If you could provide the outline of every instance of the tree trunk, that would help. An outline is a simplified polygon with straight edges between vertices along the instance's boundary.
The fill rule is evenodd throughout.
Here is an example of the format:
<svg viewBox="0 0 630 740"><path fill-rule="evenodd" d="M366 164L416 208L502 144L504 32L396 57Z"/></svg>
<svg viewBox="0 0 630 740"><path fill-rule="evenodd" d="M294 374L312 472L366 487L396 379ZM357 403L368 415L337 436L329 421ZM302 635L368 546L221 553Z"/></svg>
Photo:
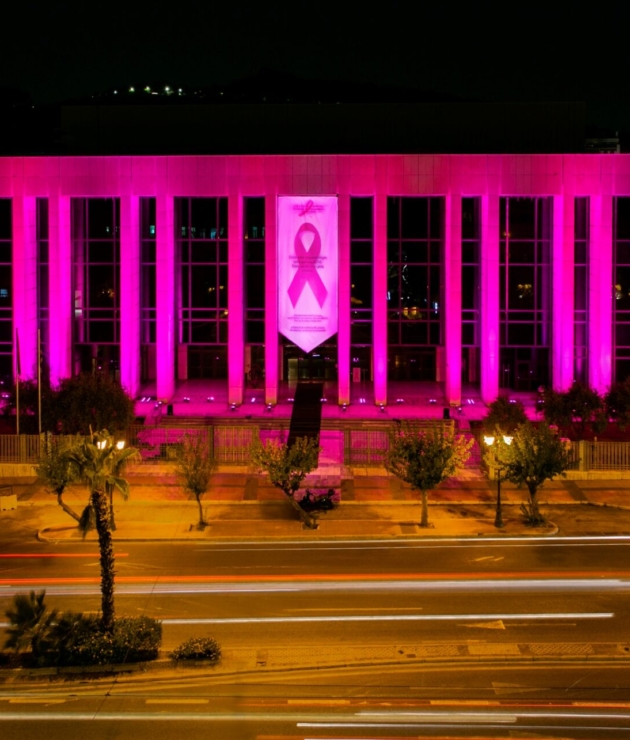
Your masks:
<svg viewBox="0 0 630 740"><path fill-rule="evenodd" d="M204 520L203 515L203 511L201 501L201 494L195 494L198 506L199 512L199 521L197 527L200 530L204 529L207 524Z"/></svg>
<svg viewBox="0 0 630 740"><path fill-rule="evenodd" d="M81 517L75 513L63 500L62 495L63 497L63 491L61 492L57 492L57 501L63 511L76 521L79 522Z"/></svg>
<svg viewBox="0 0 630 740"><path fill-rule="evenodd" d="M428 509L427 492L423 490L421 492L421 518L420 527L429 527L428 514Z"/></svg>
<svg viewBox="0 0 630 740"><path fill-rule="evenodd" d="M107 489L109 497L109 526L111 531L116 531L117 527L116 526L114 514L113 495L113 486L106 484Z"/></svg>
<svg viewBox="0 0 630 740"><path fill-rule="evenodd" d="M293 494L285 492L291 502L292 506L297 512L303 524L308 528L313 530L318 529L318 524L316 518L302 508L299 504L295 499Z"/></svg>
<svg viewBox="0 0 630 740"><path fill-rule="evenodd" d="M541 515L538 507L537 496L537 487L528 487L530 500L530 508L533 526L538 526L544 523L544 519Z"/></svg>
<svg viewBox="0 0 630 740"><path fill-rule="evenodd" d="M91 500L95 515L100 551L102 610L101 623L103 630L111 633L114 627L115 615L114 596L115 560L111 532L109 528L109 516L106 493L94 489L91 495Z"/></svg>

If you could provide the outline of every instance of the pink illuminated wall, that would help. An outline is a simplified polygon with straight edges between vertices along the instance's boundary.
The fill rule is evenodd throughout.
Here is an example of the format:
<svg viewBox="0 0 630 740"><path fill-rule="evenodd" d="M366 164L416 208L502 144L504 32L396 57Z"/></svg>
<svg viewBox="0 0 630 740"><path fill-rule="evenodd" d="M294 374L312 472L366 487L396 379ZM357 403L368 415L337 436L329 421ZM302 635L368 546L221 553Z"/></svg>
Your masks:
<svg viewBox="0 0 630 740"><path fill-rule="evenodd" d="M0 158L0 198L13 198L14 279L13 284L14 328L19 331L22 374L31 374L36 357L37 301L36 198L48 198L50 266L50 363L53 381L72 374L72 301L71 198L118 197L121 204L121 380L133 394L140 388L140 320L139 293L140 255L138 217L139 197L157 198L157 394L168 401L176 392L178 361L184 362L186 350L178 335L174 198L179 197L227 197L229 205L228 352L228 398L235 404L242 403L244 373L242 200L247 197L265 197L266 228L265 401L277 403L282 364L279 341L277 257L277 198L291 195L305 200L331 195L339 205L339 254L333 258L340 281L338 297L338 401L350 401L349 199L353 196L372 196L374 207L373 391L376 404L388 402L387 357L387 197L392 196L442 196L445 204L444 319L443 345L438 353L438 376L444 380L446 403L461 402L461 197L481 198L480 391L485 402L498 395L500 369L499 314L499 198L542 195L553 198L552 295L552 376L555 387L566 388L573 379L573 198L590 198L589 345L589 382L604 391L613 377L612 232L613 197L630 195L630 155L498 155L316 155L117 157L56 157Z"/></svg>

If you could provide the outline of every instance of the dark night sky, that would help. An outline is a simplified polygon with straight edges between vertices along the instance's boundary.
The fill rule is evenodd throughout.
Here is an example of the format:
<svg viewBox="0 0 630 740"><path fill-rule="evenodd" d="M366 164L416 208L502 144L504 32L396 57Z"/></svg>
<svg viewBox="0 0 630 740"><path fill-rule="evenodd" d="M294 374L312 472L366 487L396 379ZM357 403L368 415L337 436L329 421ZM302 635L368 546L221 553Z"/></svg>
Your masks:
<svg viewBox="0 0 630 740"><path fill-rule="evenodd" d="M376 5L345 0L314 2L247 1L137 0L100 2L96 0L13 0L12 7L1 10L0 85L28 90L36 103L52 102L122 85L161 81L170 84L213 85L249 76L264 67L296 74L301 77L393 84L489 101L587 101L591 122L630 130L628 3L618 1L590 4L584 13L574 2L470 3L460 9L453 3L428 4L390 0Z"/></svg>

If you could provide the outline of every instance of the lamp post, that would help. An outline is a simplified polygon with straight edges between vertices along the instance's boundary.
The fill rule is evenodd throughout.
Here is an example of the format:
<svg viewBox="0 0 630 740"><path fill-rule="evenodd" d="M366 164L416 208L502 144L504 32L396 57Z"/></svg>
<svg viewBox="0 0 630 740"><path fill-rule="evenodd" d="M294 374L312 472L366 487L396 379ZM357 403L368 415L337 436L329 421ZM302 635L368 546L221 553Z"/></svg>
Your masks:
<svg viewBox="0 0 630 740"><path fill-rule="evenodd" d="M497 497L495 519L494 526L497 528L502 528L504 524L502 517L501 494L501 476L502 468L497 464ZM495 436L488 436L484 435L484 443L491 449L495 442ZM503 435L503 442L507 445L511 445L513 438L513 436Z"/></svg>

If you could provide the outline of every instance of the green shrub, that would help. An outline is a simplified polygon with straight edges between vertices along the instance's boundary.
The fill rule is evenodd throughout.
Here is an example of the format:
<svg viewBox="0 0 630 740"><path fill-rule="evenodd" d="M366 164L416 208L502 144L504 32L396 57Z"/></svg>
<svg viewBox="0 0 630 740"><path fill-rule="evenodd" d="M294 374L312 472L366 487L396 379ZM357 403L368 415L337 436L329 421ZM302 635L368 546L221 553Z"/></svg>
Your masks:
<svg viewBox="0 0 630 740"><path fill-rule="evenodd" d="M218 663L221 656L221 649L218 643L213 638L207 637L191 638L180 645L173 651L171 652L170 657L174 660L178 661L189 660L210 660Z"/></svg>
<svg viewBox="0 0 630 740"><path fill-rule="evenodd" d="M157 659L162 637L162 626L160 622L147 616L121 618L116 620L112 634L101 631L100 616L65 613L58 621L49 635L49 643L43 657L46 666L83 666L130 663Z"/></svg>

